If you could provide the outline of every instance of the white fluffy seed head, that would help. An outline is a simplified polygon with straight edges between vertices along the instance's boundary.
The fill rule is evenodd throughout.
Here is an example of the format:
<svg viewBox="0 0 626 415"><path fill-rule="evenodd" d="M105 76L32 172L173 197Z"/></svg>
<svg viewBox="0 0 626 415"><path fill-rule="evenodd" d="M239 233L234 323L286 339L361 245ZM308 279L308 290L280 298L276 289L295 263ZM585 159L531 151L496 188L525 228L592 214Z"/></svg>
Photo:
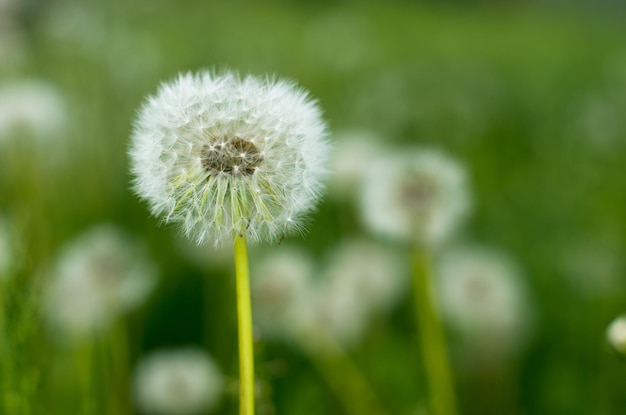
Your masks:
<svg viewBox="0 0 626 415"><path fill-rule="evenodd" d="M607 329L606 334L607 340L612 347L617 351L622 354L626 354L626 315L621 315L614 319L609 325Z"/></svg>
<svg viewBox="0 0 626 415"><path fill-rule="evenodd" d="M203 72L196 74L183 74L171 82L162 84L156 95L149 97L142 107L135 123L130 152L135 192L150 204L151 212L169 222L181 222L185 234L199 242L212 241L217 244L231 239L234 234L246 232L250 241L272 240L301 229L303 217L313 209L321 190L329 146L326 140L326 128L316 103L309 98L307 93L288 82L250 76L243 78L232 72L217 74Z"/></svg>
<svg viewBox="0 0 626 415"><path fill-rule="evenodd" d="M352 239L344 242L333 251L323 279L330 281L337 281L344 280L346 285L350 287L364 304L373 311L386 310L393 306L405 290L408 282L404 268L399 264L403 262L387 249L379 244L362 239Z"/></svg>
<svg viewBox="0 0 626 415"><path fill-rule="evenodd" d="M45 138L56 135L64 126L67 120L67 105L61 92L53 85L47 82L39 80L23 80L4 84L0 88L0 139L23 133L31 134L37 137Z"/></svg>
<svg viewBox="0 0 626 415"><path fill-rule="evenodd" d="M466 181L465 171L458 163L439 151L431 150L420 150L384 157L372 165L366 176L361 200L362 214L365 223L375 232L394 239L431 245L441 244L459 225L468 212L470 204Z"/></svg>
<svg viewBox="0 0 626 415"><path fill-rule="evenodd" d="M377 156L380 152L378 145L380 139L368 132L362 131L344 131L333 136L333 142L335 146L331 160L331 167L332 175L329 185L329 190L332 195L338 199L342 200L355 197L355 193L361 188L363 179L370 166L372 161L376 160Z"/></svg>
<svg viewBox="0 0 626 415"><path fill-rule="evenodd" d="M118 229L110 225L102 225L84 233L65 246L58 256L51 273L49 282L44 293L44 316L56 334L69 335L75 337L93 333L103 329L113 320L122 314L136 307L146 298L156 281L156 269L146 256L143 248Z"/></svg>
<svg viewBox="0 0 626 415"><path fill-rule="evenodd" d="M223 380L219 370L211 358L201 350L190 348L176 350L156 352L141 360L134 374L134 396L136 404L142 413L160 415L190 415L203 413L215 406L221 396L223 388Z"/></svg>
<svg viewBox="0 0 626 415"><path fill-rule="evenodd" d="M254 316L255 323L264 337L289 339L299 335L300 330L308 323L311 311L310 306L312 302L312 282L314 269L312 258L303 251L293 248L284 248L268 256L255 267L252 282L252 299L255 311Z"/></svg>
<svg viewBox="0 0 626 415"><path fill-rule="evenodd" d="M438 261L436 276L441 309L445 319L456 331L464 335L473 342L496 347L502 351L515 349L526 337L531 319L525 288L521 277L521 273L513 261L499 251L473 246L451 248Z"/></svg>

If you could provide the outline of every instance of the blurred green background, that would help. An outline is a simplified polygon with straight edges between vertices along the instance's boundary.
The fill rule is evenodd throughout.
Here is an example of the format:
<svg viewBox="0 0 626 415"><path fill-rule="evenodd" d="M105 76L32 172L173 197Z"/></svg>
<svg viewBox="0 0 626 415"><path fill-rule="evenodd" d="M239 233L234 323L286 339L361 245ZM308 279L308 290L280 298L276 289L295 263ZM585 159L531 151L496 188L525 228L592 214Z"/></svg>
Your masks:
<svg viewBox="0 0 626 415"><path fill-rule="evenodd" d="M464 233L468 238L500 247L513 256L523 270L535 321L532 336L521 352L494 375L454 370L462 414L621 414L626 403L626 363L605 344L607 323L626 309L625 264L626 200L626 11L618 2L526 5L521 2L309 2L105 1L14 1L0 7L0 86L31 78L48 82L62 92L67 120L63 129L34 139L22 131L0 139L0 212L19 229L25 245L17 274L4 286L7 353L0 360L5 375L1 390L17 403L8 414L77 414L75 385L55 384L55 366L64 365L72 353L56 346L39 320L37 296L42 274L64 243L96 223L114 223L145 242L160 271L160 281L146 304L127 318L131 365L152 349L196 344L205 347L229 379L237 378L237 346L231 259L215 263L207 246L205 260L192 260L175 226L161 226L131 191L127 151L134 113L145 97L180 71L231 68L243 73L274 74L295 80L318 99L333 132L364 131L381 137L383 145L427 145L443 149L461 161L468 170L475 207ZM427 400L418 354L411 299L407 295L390 314L371 322L365 338L348 352L377 391L391 414L417 414ZM343 414L343 406L303 353L286 343L257 342L257 374L263 386L259 413L298 414ZM354 204L328 197L323 200L304 237L288 237L283 243L304 246L318 257L347 236L364 233L352 212ZM228 393L214 413L236 413L237 394ZM272 247L251 247L251 262L263 257Z"/></svg>

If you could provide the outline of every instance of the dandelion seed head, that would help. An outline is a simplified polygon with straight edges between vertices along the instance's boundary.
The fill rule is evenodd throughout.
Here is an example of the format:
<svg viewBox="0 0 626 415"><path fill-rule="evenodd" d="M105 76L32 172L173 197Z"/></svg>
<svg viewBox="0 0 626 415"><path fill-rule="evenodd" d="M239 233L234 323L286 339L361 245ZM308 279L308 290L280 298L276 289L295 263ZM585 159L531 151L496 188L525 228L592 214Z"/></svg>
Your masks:
<svg viewBox="0 0 626 415"><path fill-rule="evenodd" d="M65 99L59 90L53 85L47 82L39 80L24 80L3 84L0 88L0 139L24 132L34 136L47 138L56 134L63 128L67 120L67 111Z"/></svg>
<svg viewBox="0 0 626 415"><path fill-rule="evenodd" d="M363 179L372 161L376 160L379 149L376 143L381 140L367 132L355 131L347 131L334 135L333 140L335 147L331 161L332 176L329 185L329 189L332 195L340 199L345 199L348 197L354 197L357 190L361 188Z"/></svg>
<svg viewBox="0 0 626 415"><path fill-rule="evenodd" d="M281 249L268 256L255 267L254 272L255 277L252 281L252 299L255 311L254 320L262 335L271 338L284 338L289 339L299 335L299 331L308 324L312 297L313 259L303 251L291 247Z"/></svg>
<svg viewBox="0 0 626 415"><path fill-rule="evenodd" d="M443 153L433 150L421 150L414 152L383 157L370 168L366 175L361 201L363 220L373 231L390 238L432 245L440 244L444 240L456 229L468 212L470 206L464 169Z"/></svg>
<svg viewBox="0 0 626 415"><path fill-rule="evenodd" d="M387 249L379 244L362 239L351 239L344 242L333 251L323 278L330 281L345 280L345 284L352 287L358 297L374 312L387 310L398 300L408 283L405 271L400 265L401 261Z"/></svg>
<svg viewBox="0 0 626 415"><path fill-rule="evenodd" d="M622 354L626 354L626 315L621 315L614 319L609 325L606 332L606 337L609 344L617 351Z"/></svg>
<svg viewBox="0 0 626 415"><path fill-rule="evenodd" d="M509 257L496 250L472 246L455 247L443 254L437 266L437 283L441 309L445 319L454 329L476 342L496 346L500 349L514 349L524 341L528 332L531 315L527 300L526 290L522 282L520 270Z"/></svg>
<svg viewBox="0 0 626 415"><path fill-rule="evenodd" d="M162 84L157 94L148 98L141 109L135 123L130 152L135 192L150 204L152 213L168 222L181 222L184 233L199 243L210 241L217 244L231 239L234 234L246 232L250 241L273 240L301 229L303 218L313 209L322 188L329 145L326 139L326 128L316 103L305 92L288 82L249 76L242 78L233 72L217 73L182 74L172 82Z"/></svg>
<svg viewBox="0 0 626 415"><path fill-rule="evenodd" d="M141 360L134 374L134 396L137 407L143 412L152 414L167 415L190 415L202 413L214 407L219 400L223 389L223 380L219 370L211 358L200 349L190 348L186 349L157 351Z"/></svg>
<svg viewBox="0 0 626 415"><path fill-rule="evenodd" d="M49 282L44 293L44 302L43 311L47 320L55 331L76 337L100 331L118 316L135 308L144 301L156 282L156 269L139 244L111 225L101 225L87 231L70 242L61 250L52 269Z"/></svg>

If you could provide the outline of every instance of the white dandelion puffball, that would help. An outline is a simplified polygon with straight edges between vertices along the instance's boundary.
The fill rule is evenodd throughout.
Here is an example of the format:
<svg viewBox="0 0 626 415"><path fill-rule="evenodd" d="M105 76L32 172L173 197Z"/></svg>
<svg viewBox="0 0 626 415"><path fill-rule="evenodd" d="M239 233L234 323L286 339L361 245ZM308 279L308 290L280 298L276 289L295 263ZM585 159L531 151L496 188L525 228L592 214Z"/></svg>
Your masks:
<svg viewBox="0 0 626 415"><path fill-rule="evenodd" d="M251 281L252 287L252 299L254 310L254 322L259 328L263 336L278 338L293 338L308 323L312 304L312 283L314 268L312 258L303 251L292 247L278 250L267 256L255 266L254 271L255 278Z"/></svg>
<svg viewBox="0 0 626 415"><path fill-rule="evenodd" d="M57 133L63 128L67 120L67 111L65 99L61 92L51 83L40 80L21 80L0 85L0 139L18 133L26 132L38 137L48 137Z"/></svg>
<svg viewBox="0 0 626 415"><path fill-rule="evenodd" d="M156 95L149 97L140 110L135 124L130 151L135 192L149 203L152 213L168 222L180 222L185 234L199 242L212 241L217 244L230 240L238 233L246 233L251 241L272 240L301 229L303 217L312 210L321 191L329 145L326 139L326 128L319 109L306 93L290 82L250 76L242 78L231 72L219 74L202 72L197 74L183 74L171 82L162 84Z"/></svg>
<svg viewBox="0 0 626 415"><path fill-rule="evenodd" d="M365 240L353 239L344 242L333 251L327 268L324 273L324 279L331 281L345 280L345 284L352 287L358 297L374 311L385 310L391 307L399 298L406 289L408 281L400 260L391 252L379 244Z"/></svg>
<svg viewBox="0 0 626 415"><path fill-rule="evenodd" d="M213 361L206 353L199 349L184 349L156 352L141 360L134 374L134 396L136 404L142 413L148 414L171 415L190 415L202 413L215 406L221 395L223 387L223 380L219 370Z"/></svg>
<svg viewBox="0 0 626 415"><path fill-rule="evenodd" d="M526 292L519 269L508 257L498 251L480 247L466 246L454 248L444 254L438 261L436 279L441 309L445 320L458 331L468 335L478 342L495 342L504 348L518 344L526 336L530 319L530 311L528 306Z"/></svg>
<svg viewBox="0 0 626 415"><path fill-rule="evenodd" d="M439 244L455 230L468 212L470 204L464 168L444 154L434 150L415 150L392 156L383 157L371 166L365 179L361 202L362 214L365 224L375 232L394 239L433 245Z"/></svg>
<svg viewBox="0 0 626 415"><path fill-rule="evenodd" d="M43 309L46 318L53 328L62 333L77 336L93 333L106 327L109 323L120 315L135 308L144 301L156 282L156 268L148 259L142 246L131 240L118 229L110 225L102 225L86 232L72 241L61 251L53 268L51 278L45 292Z"/></svg>
<svg viewBox="0 0 626 415"><path fill-rule="evenodd" d="M363 179L370 166L372 161L376 160L377 156L380 152L377 143L382 140L368 132L356 131L346 131L333 135L333 142L335 146L331 160L331 165L332 177L329 183L329 189L331 194L339 199L344 199L354 197L356 192L361 187Z"/></svg>
<svg viewBox="0 0 626 415"><path fill-rule="evenodd" d="M609 325L606 332L607 340L612 347L617 351L623 354L626 354L626 315L621 315L612 321Z"/></svg>

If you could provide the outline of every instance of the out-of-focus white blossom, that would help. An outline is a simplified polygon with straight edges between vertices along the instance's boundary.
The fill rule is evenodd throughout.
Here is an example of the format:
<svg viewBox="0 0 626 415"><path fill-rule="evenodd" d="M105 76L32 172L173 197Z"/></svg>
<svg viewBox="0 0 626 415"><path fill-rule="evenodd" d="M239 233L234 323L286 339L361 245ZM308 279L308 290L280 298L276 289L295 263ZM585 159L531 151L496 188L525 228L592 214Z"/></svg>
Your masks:
<svg viewBox="0 0 626 415"><path fill-rule="evenodd" d="M363 217L366 224L372 231L388 237L411 242L421 243L433 246L439 244L457 229L469 210L470 202L467 187L465 171L457 162L440 152L432 150L414 150L392 156L383 157L369 168L364 185L361 203Z"/></svg>
<svg viewBox="0 0 626 415"><path fill-rule="evenodd" d="M521 277L521 272L513 261L501 252L480 247L465 246L451 249L441 257L436 268L436 280L442 313L446 322L458 332L464 335L471 342L504 352L514 349L527 338L531 317L526 290Z"/></svg>
<svg viewBox="0 0 626 415"><path fill-rule="evenodd" d="M203 350L190 348L184 349L154 352L140 361L134 376L134 395L136 404L141 413L159 415L190 415L203 413L216 405L222 393L223 385L223 380L219 370L211 358Z"/></svg>
<svg viewBox="0 0 626 415"><path fill-rule="evenodd" d="M64 126L67 119L66 114L67 110L65 100L62 94L53 84L40 80L19 80L0 84L0 140L22 133L31 134L37 137L46 138L58 134Z"/></svg>
<svg viewBox="0 0 626 415"><path fill-rule="evenodd" d="M606 332L606 336L609 343L615 350L622 354L626 354L626 315L621 315L614 319L609 325Z"/></svg>
<svg viewBox="0 0 626 415"><path fill-rule="evenodd" d="M328 150L326 128L316 103L309 98L307 93L288 82L250 76L242 78L231 71L218 75L207 72L181 75L173 81L161 85L157 94L148 98L140 110L132 137L131 154L135 192L149 203L153 214L169 222L181 222L185 234L191 236L199 243L206 241L222 242L231 240L236 233L246 233L250 241L271 240L301 229L303 217L313 209L322 187Z"/></svg>
<svg viewBox="0 0 626 415"><path fill-rule="evenodd" d="M355 197L362 184L365 174L380 152L377 143L378 139L370 133L355 131L349 131L332 136L335 147L331 161L331 167L332 175L329 185L329 189L334 196L341 199Z"/></svg>
<svg viewBox="0 0 626 415"><path fill-rule="evenodd" d="M114 319L138 306L144 301L156 282L156 267L149 260L143 247L131 240L118 229L110 225L102 225L84 233L66 245L58 255L45 291L43 311L47 320L57 332L74 336L86 335L105 328Z"/></svg>
<svg viewBox="0 0 626 415"><path fill-rule="evenodd" d="M345 281L344 284L354 290L360 301L368 305L367 309L382 310L388 309L396 302L407 286L408 281L400 260L389 250L379 244L362 239L351 239L342 243L332 251L328 266L324 273L324 279L331 281Z"/></svg>
<svg viewBox="0 0 626 415"><path fill-rule="evenodd" d="M293 248L284 248L268 256L253 268L252 289L252 295L253 307L255 311L253 317L261 332L262 336L273 337L292 338L299 335L309 321L314 291L312 278L314 270L312 258L303 251Z"/></svg>
<svg viewBox="0 0 626 415"><path fill-rule="evenodd" d="M266 257L253 272L252 285L252 296L255 312L254 317L263 335L284 338L309 347L325 345L316 341L329 335L344 347L350 347L362 339L371 317L390 308L402 293L406 280L392 253L378 245L364 240L350 240L332 250L323 269L315 269L313 259L304 252L292 248L279 250Z"/></svg>

